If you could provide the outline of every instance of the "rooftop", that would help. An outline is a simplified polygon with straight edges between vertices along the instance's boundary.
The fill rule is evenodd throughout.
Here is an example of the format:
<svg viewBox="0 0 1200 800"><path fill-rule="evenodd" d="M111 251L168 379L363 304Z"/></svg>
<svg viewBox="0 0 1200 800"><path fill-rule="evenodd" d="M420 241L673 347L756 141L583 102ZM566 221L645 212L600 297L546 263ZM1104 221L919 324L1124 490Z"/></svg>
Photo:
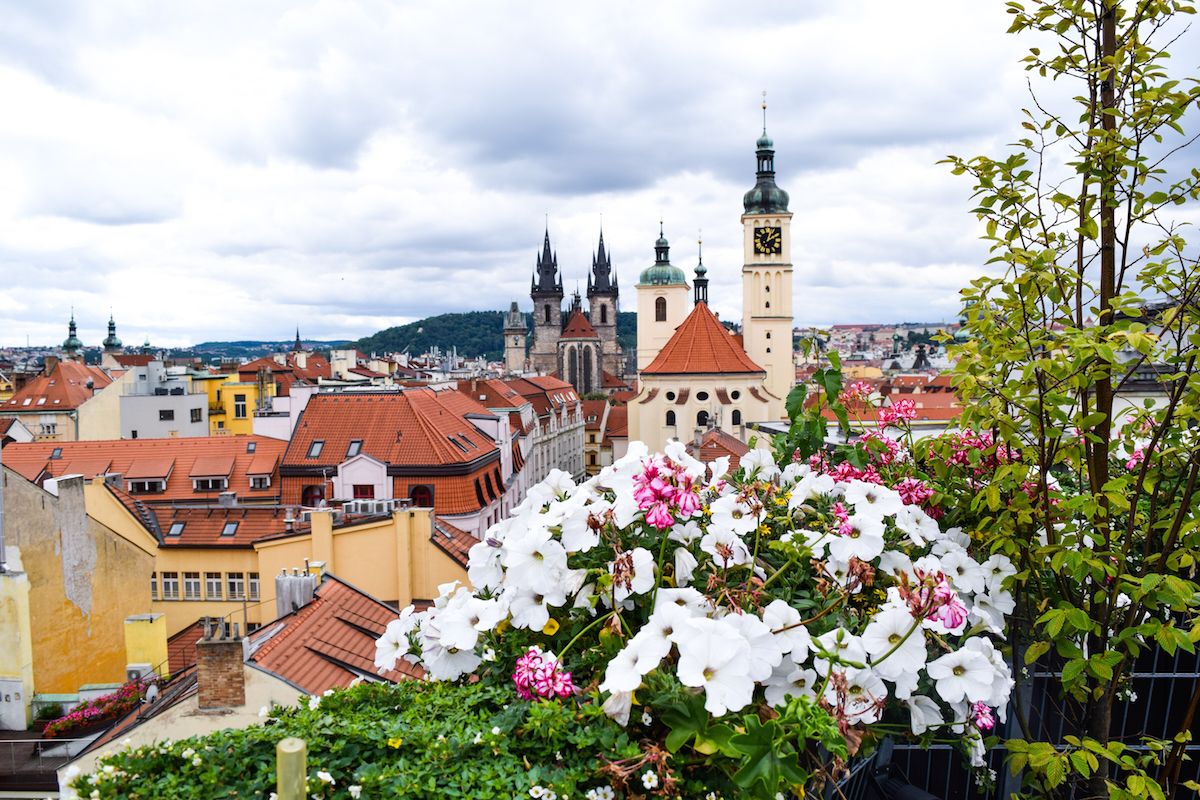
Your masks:
<svg viewBox="0 0 1200 800"><path fill-rule="evenodd" d="M660 351L653 361L642 370L642 375L705 374L765 374L764 370L749 358L743 349L729 332L716 318L705 303L697 303L692 311Z"/></svg>

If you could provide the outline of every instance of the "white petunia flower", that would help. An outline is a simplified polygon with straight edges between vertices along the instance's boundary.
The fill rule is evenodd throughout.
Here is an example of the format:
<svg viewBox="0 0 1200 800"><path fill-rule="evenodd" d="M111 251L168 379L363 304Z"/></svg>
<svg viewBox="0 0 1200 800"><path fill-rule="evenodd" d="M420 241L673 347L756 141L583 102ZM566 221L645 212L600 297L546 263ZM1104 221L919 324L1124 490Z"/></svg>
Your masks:
<svg viewBox="0 0 1200 800"><path fill-rule="evenodd" d="M493 589L497 588L502 584L504 577L504 572L502 561L501 540L492 537L489 532L488 538L472 546L468 552L468 577L472 585L480 589L484 588Z"/></svg>
<svg viewBox="0 0 1200 800"><path fill-rule="evenodd" d="M726 621L703 618L694 618L687 621L684 630L676 632L674 639L680 653L677 668L678 679L686 686L705 689L705 708L714 716L720 716L730 711L739 711L751 702L755 685L749 674L750 644Z"/></svg>
<svg viewBox="0 0 1200 800"><path fill-rule="evenodd" d="M830 661L822 653L826 653L837 658L841 663L850 665L865 666L867 659L867 655L860 638L843 628L835 628L825 633L813 640L812 649L818 654L814 659L813 665L819 674L824 675L829 671Z"/></svg>
<svg viewBox="0 0 1200 800"><path fill-rule="evenodd" d="M1016 574L1017 570L1008 557L1001 554L994 554L980 565L985 577L986 585L988 593L995 593L1003 590L1003 584L1006 579Z"/></svg>
<svg viewBox="0 0 1200 800"><path fill-rule="evenodd" d="M689 550L684 547L679 547L674 550L673 558L675 570L675 576L676 584L681 586L690 583L693 577L695 570L698 565L697 559Z"/></svg>
<svg viewBox="0 0 1200 800"><path fill-rule="evenodd" d="M739 467L744 470L746 481L758 480L769 481L780 475L780 470L775 461L772 451L762 448L752 448L749 452L742 456L739 462Z"/></svg>
<svg viewBox="0 0 1200 800"><path fill-rule="evenodd" d="M910 713L910 726L913 734L919 736L929 729L939 727L945 722L938 704L931 698L925 695L915 695L905 700Z"/></svg>
<svg viewBox="0 0 1200 800"><path fill-rule="evenodd" d="M619 603L632 595L643 594L654 588L656 579L654 554L642 547L638 547L633 550L621 555L628 556L628 563L630 571L625 577L625 581L614 581L615 600ZM616 567L616 562L610 562L608 568L609 574L614 574Z"/></svg>
<svg viewBox="0 0 1200 800"><path fill-rule="evenodd" d="M330 785L335 785L335 781L331 773L324 771L318 771L316 774L318 779L324 783Z"/></svg>
<svg viewBox="0 0 1200 800"><path fill-rule="evenodd" d="M689 545L704 534L697 520L690 520L684 523L677 523L669 530L668 537L670 540L679 542L684 545Z"/></svg>
<svg viewBox="0 0 1200 800"><path fill-rule="evenodd" d="M701 540L700 545L701 550L711 555L715 564L721 568L727 568L744 565L750 562L752 555L746 544L734 530L713 524Z"/></svg>
<svg viewBox="0 0 1200 800"><path fill-rule="evenodd" d="M765 681L771 674L774 668L782 662L784 653L781 639L772 633L771 629L758 617L748 613L732 613L721 618L734 626L750 646L750 657L747 665L750 678L756 682Z"/></svg>
<svg viewBox="0 0 1200 800"><path fill-rule="evenodd" d="M849 668L841 671L845 677L846 687L845 711L847 720L853 724L863 723L870 724L878 721L881 717L883 705L888 696L888 691L882 679L870 668ZM825 700L833 705L837 703L837 691L832 681L826 687Z"/></svg>
<svg viewBox="0 0 1200 800"><path fill-rule="evenodd" d="M507 539L502 547L504 562L507 568L506 580L509 584L543 594L549 594L561 581L562 575L567 569L567 554L562 544L553 538L549 529L539 528L527 531L523 536Z"/></svg>
<svg viewBox="0 0 1200 800"><path fill-rule="evenodd" d="M350 796L353 800L357 800L361 797L362 791L362 786L358 785L352 785L346 788Z"/></svg>
<svg viewBox="0 0 1200 800"><path fill-rule="evenodd" d="M927 673L936 683L937 693L947 702L954 703L965 698L971 702L986 701L992 693L992 685L995 675L992 665L984 654L978 651L965 647L959 650L948 653L929 663Z"/></svg>
<svg viewBox="0 0 1200 800"><path fill-rule="evenodd" d="M884 552L885 543L884 539L885 527L882 521L868 516L855 514L849 518L850 530L848 534L831 536L829 540L829 552L831 557L839 561L847 562L853 557L865 562L871 561Z"/></svg>
<svg viewBox="0 0 1200 800"><path fill-rule="evenodd" d="M952 585L961 594L977 594L985 591L986 583L985 573L981 566L964 551L955 550L947 553L941 557L942 570L950 579Z"/></svg>
<svg viewBox="0 0 1200 800"><path fill-rule="evenodd" d="M387 626L383 635L376 642L375 666L381 673L393 669L398 659L411 651L411 645L408 638L409 634L417 625L422 617L415 612L414 606L410 605L400 612L399 618L390 622Z"/></svg>
<svg viewBox="0 0 1200 800"><path fill-rule="evenodd" d="M712 502L709 506L711 517L711 522L709 528L709 533L716 529L742 536L753 532L759 524L758 516L750 506L740 500L737 495L732 493L723 496Z"/></svg>
<svg viewBox="0 0 1200 800"><path fill-rule="evenodd" d="M918 673L925 665L928 657L924 634L917 622L904 606L885 606L875 616L864 630L861 638L863 646L871 658L871 667L882 677L898 684L897 695L905 697L916 687Z"/></svg>
<svg viewBox="0 0 1200 800"><path fill-rule="evenodd" d="M770 706L779 706L789 698L803 696L815 699L819 678L814 670L801 668L785 658L764 683L765 697Z"/></svg>
<svg viewBox="0 0 1200 800"><path fill-rule="evenodd" d="M861 515L880 520L887 516L893 516L901 511L905 506L898 493L886 487L861 481L850 481L842 491L845 501L853 505L855 516Z"/></svg>
<svg viewBox="0 0 1200 800"><path fill-rule="evenodd" d="M628 724L632 707L633 691L613 691L601 707L606 715L623 727Z"/></svg>
<svg viewBox="0 0 1200 800"><path fill-rule="evenodd" d="M778 631L775 635L779 641L782 652L791 654L791 660L798 664L806 661L811 645L811 637L806 627L800 624L802 617L798 611L781 599L775 599L763 610L762 621L773 631Z"/></svg>
<svg viewBox="0 0 1200 800"><path fill-rule="evenodd" d="M1005 633L1004 618L1015 610L1015 602L1011 594L1001 591L994 595L980 594L974 597L970 607L969 620L984 626L992 633L1004 637Z"/></svg>
<svg viewBox="0 0 1200 800"><path fill-rule="evenodd" d="M815 497L833 493L836 487L835 481L828 475L811 472L800 476L792 488L788 506L790 512L797 508Z"/></svg>

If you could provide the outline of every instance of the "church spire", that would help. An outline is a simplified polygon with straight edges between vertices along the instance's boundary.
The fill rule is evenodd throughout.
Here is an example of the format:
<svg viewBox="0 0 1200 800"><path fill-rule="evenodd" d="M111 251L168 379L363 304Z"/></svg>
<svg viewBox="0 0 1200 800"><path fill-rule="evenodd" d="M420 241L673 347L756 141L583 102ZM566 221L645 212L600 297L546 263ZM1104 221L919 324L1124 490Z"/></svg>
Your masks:
<svg viewBox="0 0 1200 800"><path fill-rule="evenodd" d="M695 269L694 288L694 301L697 305L703 303L707 305L708 297L708 280L706 276L707 270L702 261L702 236L698 235L698 263Z"/></svg>
<svg viewBox="0 0 1200 800"><path fill-rule="evenodd" d="M547 226L544 236L542 252L537 256L535 273L533 285L533 291L547 293L557 293L561 295L562 289L561 277L558 272L556 253L552 250Z"/></svg>
<svg viewBox="0 0 1200 800"><path fill-rule="evenodd" d="M615 291L615 285L612 274L611 256L606 249L602 228L599 237L598 247L593 256L591 269L588 279L588 296L590 297L595 294L607 294Z"/></svg>
<svg viewBox="0 0 1200 800"><path fill-rule="evenodd" d="M67 358L73 358L77 357L83 345L77 334L77 327L72 307L68 330L68 338L63 342L62 347Z"/></svg>
<svg viewBox="0 0 1200 800"><path fill-rule="evenodd" d="M787 193L775 184L774 149L773 140L768 136L766 128L766 94L764 90L762 103L763 123L763 132L756 142L756 154L757 166L755 187L744 195L744 210L746 214L773 213L787 213L789 197Z"/></svg>
<svg viewBox="0 0 1200 800"><path fill-rule="evenodd" d="M122 347L122 341L117 337L115 321L110 310L110 318L108 322L107 335L102 344L105 352L112 353L116 353L120 351Z"/></svg>

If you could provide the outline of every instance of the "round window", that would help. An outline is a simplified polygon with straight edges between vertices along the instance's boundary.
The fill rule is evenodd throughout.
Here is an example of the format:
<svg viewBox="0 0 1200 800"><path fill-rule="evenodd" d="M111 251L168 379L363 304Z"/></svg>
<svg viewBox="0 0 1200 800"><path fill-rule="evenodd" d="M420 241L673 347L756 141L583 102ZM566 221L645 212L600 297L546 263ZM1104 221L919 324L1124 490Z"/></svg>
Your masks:
<svg viewBox="0 0 1200 800"><path fill-rule="evenodd" d="M730 393L730 397L734 400L740 399L740 390L734 390Z"/></svg>
<svg viewBox="0 0 1200 800"><path fill-rule="evenodd" d="M671 401L675 400L676 396L675 392L671 391L668 391L665 396L668 401Z"/></svg>
<svg viewBox="0 0 1200 800"><path fill-rule="evenodd" d="M709 400L709 395L706 391L701 391L696 394L696 399L702 402Z"/></svg>

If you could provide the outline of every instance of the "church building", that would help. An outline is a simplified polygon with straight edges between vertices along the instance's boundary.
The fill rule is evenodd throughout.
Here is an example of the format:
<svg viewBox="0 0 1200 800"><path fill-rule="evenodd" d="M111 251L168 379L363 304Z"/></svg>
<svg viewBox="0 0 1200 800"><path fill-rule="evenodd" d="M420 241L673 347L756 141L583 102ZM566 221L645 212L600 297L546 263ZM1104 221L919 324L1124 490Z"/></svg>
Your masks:
<svg viewBox="0 0 1200 800"><path fill-rule="evenodd" d="M582 395L625 385L619 379L624 372L624 357L618 341L617 318L619 307L619 288L602 232L588 276L585 311L582 297L576 292L564 316L562 305L564 296L562 277L547 229L531 283L532 317L532 341L525 356L527 332L524 316L513 302L504 324L506 370L516 373L527 369L541 374L556 375L568 382Z"/></svg>
<svg viewBox="0 0 1200 800"><path fill-rule="evenodd" d="M667 239L660 232L654 265L643 271L638 286L638 343L639 395L629 403L629 438L645 442L652 451L661 450L670 439L693 440L697 432L716 427L745 439L743 426L750 422L783 419L785 399L794 383L791 250L788 194L775 184L774 144L764 131L756 143L757 181L743 197L743 324L740 338L727 330L708 306L707 271L701 257L695 269L693 307L686 313L687 286L681 270L669 264Z"/></svg>

